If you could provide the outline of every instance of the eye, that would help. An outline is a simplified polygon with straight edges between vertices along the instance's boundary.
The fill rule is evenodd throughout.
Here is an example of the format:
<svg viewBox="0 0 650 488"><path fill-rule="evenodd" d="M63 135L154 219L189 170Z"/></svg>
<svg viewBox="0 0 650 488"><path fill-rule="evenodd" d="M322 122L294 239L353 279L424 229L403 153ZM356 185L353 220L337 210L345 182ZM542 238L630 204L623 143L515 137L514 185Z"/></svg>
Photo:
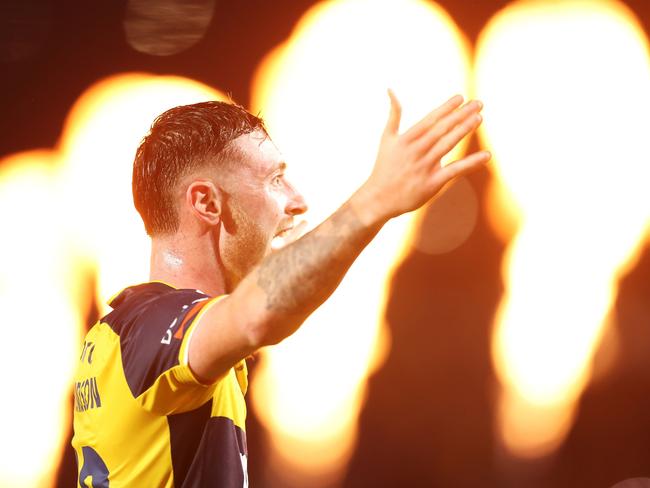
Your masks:
<svg viewBox="0 0 650 488"><path fill-rule="evenodd" d="M279 186L282 184L283 176L284 176L283 174L279 174L279 175L274 176L272 180L272 184L275 186Z"/></svg>

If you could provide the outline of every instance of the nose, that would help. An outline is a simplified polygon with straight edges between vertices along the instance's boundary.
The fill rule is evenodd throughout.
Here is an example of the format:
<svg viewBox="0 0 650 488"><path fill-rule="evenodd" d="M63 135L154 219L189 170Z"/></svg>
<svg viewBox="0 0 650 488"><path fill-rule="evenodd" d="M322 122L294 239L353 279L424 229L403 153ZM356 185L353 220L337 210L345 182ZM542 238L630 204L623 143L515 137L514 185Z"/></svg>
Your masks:
<svg viewBox="0 0 650 488"><path fill-rule="evenodd" d="M287 201L286 209L285 210L288 215L295 216L303 214L307 211L308 207L304 198L291 184L288 184L288 188L290 193L290 197Z"/></svg>

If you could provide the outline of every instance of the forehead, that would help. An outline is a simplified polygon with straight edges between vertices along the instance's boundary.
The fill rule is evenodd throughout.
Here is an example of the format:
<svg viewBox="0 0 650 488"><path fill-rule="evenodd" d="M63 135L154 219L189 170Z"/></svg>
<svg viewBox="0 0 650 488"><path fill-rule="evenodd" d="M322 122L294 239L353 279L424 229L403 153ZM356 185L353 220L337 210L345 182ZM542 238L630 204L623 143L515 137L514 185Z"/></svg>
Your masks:
<svg viewBox="0 0 650 488"><path fill-rule="evenodd" d="M265 177L271 172L284 165L284 161L282 155L271 139L262 132L257 131L239 136L233 143L239 151L241 156L241 160L239 165L244 172L253 176Z"/></svg>

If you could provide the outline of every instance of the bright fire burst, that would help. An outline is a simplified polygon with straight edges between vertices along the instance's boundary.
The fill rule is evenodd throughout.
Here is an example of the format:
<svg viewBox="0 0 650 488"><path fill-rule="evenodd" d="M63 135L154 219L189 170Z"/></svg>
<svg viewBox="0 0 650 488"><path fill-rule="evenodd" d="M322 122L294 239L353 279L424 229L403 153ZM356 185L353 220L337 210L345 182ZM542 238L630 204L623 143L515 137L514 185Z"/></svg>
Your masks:
<svg viewBox="0 0 650 488"><path fill-rule="evenodd" d="M647 115L650 111L650 63L645 35L633 15L618 2L517 2L496 15L481 34L477 49L476 94L487 103L482 136L495 155L500 205L492 205L492 220L517 221L516 236L509 246L503 268L506 290L495 319L493 361L502 386L496 423L503 443L516 456L535 457L551 453L564 439L572 423L578 399L591 374L591 363L617 292L617 278L634 259L650 215L647 191L650 174L647 146ZM510 203L510 215L503 215L505 201Z"/></svg>
<svg viewBox="0 0 650 488"><path fill-rule="evenodd" d="M518 223L503 266L507 290L496 317L493 350L495 366L502 385L497 424L506 447L519 456L536 456L552 452L570 429L577 398L590 376L590 362L616 294L617 278L633 261L650 214L646 190L649 179L645 115L650 112L650 65L646 39L635 18L619 2L519 2L499 13L480 36L477 58L476 92L486 103L483 137L495 154L500 206L494 220ZM0 165L0 222L5 230L0 246L5 262L0 271L0 300L6 324L4 339L9 346L1 357L5 372L20 368L20 376L5 376L5 390L13 396L0 407L0 486L48 486L53 478L70 412L70 381L84 321L85 277L89 269L98 274L100 303L123 286L147 279L148 242L131 202L130 177L134 149L155 115L172 106L223 96L204 85L181 78L137 75L114 76L90 89L72 110L61 143L56 150L24 153L4 159ZM387 110L385 88L394 87L405 106L404 127L455 91L467 91L468 46L448 15L432 3L353 0L319 4L304 16L289 42L270 55L261 67L254 87L253 108L261 110L279 147L285 151L292 178L311 203L310 222L315 225L335 209L369 173ZM271 350L253 387L253 403L272 436L278 471L296 473L286 485L315 486L334 483L341 474L356 440L356 422L365 392L365 378L379 363L388 346L387 332L381 328L390 268L397 265L413 220L408 216L389 225L350 271L341 288L294 338ZM33 382L18 379L39 378L39 402L23 401L33 394ZM24 434L25 418L39 438Z"/></svg>
<svg viewBox="0 0 650 488"><path fill-rule="evenodd" d="M35 151L8 157L0 163L0 225L3 231L0 247L3 263L0 269L0 305L4 323L2 340L5 345L0 359L3 372L3 400L0 406L0 486L24 487L47 486L54 477L57 466L50 461L59 458L62 451L61 441L67 433L68 419L71 415L69 398L71 374L75 365L75 352L82 321L81 307L75 306L76 293L75 282L79 269L73 261L67 236L61 232L65 218L57 189L56 156L48 151Z"/></svg>
<svg viewBox="0 0 650 488"><path fill-rule="evenodd" d="M5 258L0 274L0 305L5 323L3 339L8 346L1 357L3 371L21 371L5 376L3 389L12 394L0 405L0 486L24 487L52 486L72 413L70 406L71 377L76 364L90 290L86 290L88 272L98 275L98 303L103 306L107 298L125 286L148 280L149 243L139 217L133 207L130 184L133 158L137 145L156 115L173 106L212 99L224 99L223 95L204 85L184 78L132 74L112 77L90 88L74 106L67 121L62 141L56 150L24 153L4 159L0 164L0 223L5 232L0 242L0 252Z"/></svg>
<svg viewBox="0 0 650 488"><path fill-rule="evenodd" d="M455 92L467 92L469 64L468 45L448 15L433 3L356 0L320 3L302 18L288 42L274 50L261 65L253 87L252 110L261 112L289 165L289 176L310 204L309 223L314 227L336 209L370 175L379 138L388 113L387 87L394 88L405 108L402 127L406 128ZM383 325L389 280L410 238L412 215L390 222L353 266L337 291L292 338L271 349L256 376L252 397L256 412L270 432L273 470L284 486L334 486L344 472L356 440L358 414L364 400L367 375L382 362L388 347L388 331Z"/></svg>

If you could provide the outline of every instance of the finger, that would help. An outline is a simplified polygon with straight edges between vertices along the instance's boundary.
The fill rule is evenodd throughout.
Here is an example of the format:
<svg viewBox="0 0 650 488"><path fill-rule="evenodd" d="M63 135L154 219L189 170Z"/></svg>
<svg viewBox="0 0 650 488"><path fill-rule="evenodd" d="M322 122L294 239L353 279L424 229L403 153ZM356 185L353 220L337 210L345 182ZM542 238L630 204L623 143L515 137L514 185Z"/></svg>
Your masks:
<svg viewBox="0 0 650 488"><path fill-rule="evenodd" d="M486 164L491 158L491 153L488 151L480 151L469 155L445 166L436 173L435 178L440 178L442 180L438 182L443 185L455 177L469 173Z"/></svg>
<svg viewBox="0 0 650 488"><path fill-rule="evenodd" d="M390 100L391 106L388 120L384 132L390 134L396 134L399 132L399 128L401 116L401 106L397 98L392 90L388 88L388 93Z"/></svg>
<svg viewBox="0 0 650 488"><path fill-rule="evenodd" d="M443 156L452 150L458 143L462 139L477 128L483 120L480 114L473 114L454 127L453 129L438 140L428 152L426 158L436 161L440 160Z"/></svg>
<svg viewBox="0 0 650 488"><path fill-rule="evenodd" d="M441 118L458 108L463 103L463 97L460 95L455 95L448 100L443 104L431 112L405 132L404 136L409 140L417 139L418 138L429 130L431 126L437 122Z"/></svg>
<svg viewBox="0 0 650 488"><path fill-rule="evenodd" d="M474 115L481 110L483 106L481 102L477 100L473 100L464 105L459 109L451 113L440 119L430 131L422 136L417 142L420 154L426 153L438 140L455 127Z"/></svg>

